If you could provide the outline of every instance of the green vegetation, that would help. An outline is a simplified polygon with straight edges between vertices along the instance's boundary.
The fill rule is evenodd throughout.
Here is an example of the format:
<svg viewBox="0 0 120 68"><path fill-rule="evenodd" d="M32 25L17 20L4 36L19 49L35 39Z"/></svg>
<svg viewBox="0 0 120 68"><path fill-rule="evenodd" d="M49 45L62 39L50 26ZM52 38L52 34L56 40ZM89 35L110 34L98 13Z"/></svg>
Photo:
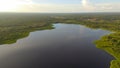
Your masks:
<svg viewBox="0 0 120 68"><path fill-rule="evenodd" d="M0 44L10 44L15 43L18 39L23 38L28 36L30 32L38 30L40 30L53 29L52 24L47 22L45 21L47 20L43 18L45 17L39 16L39 18L36 14L35 16L27 14L28 15L22 14L23 15L19 14L4 14L6 15L1 14L0 17Z"/></svg>
<svg viewBox="0 0 120 68"><path fill-rule="evenodd" d="M97 47L102 49L106 51L116 58L116 60L113 60L111 63L111 68L120 68L120 13L103 13L83 14L39 14L35 13L31 14L23 13L0 13L0 44L10 44L15 43L18 39L23 38L28 36L30 32L34 31L39 30L53 29L52 24L57 23L77 24L80 24L86 26L90 28L97 29L101 29L108 30L114 32L114 33L107 35L103 37L99 40L98 40L94 43L98 46Z"/></svg>
<svg viewBox="0 0 120 68"><path fill-rule="evenodd" d="M111 68L120 68L120 33L112 33L114 34L107 35L103 37L99 40L98 40L95 42L98 48L99 48L104 50L113 56L114 56L116 60L113 60L111 63Z"/></svg>
<svg viewBox="0 0 120 68"><path fill-rule="evenodd" d="M109 68L120 68L120 61L118 60L113 60L111 63L111 67Z"/></svg>
<svg viewBox="0 0 120 68"><path fill-rule="evenodd" d="M19 29L21 28L17 29L12 27L14 29L8 29L0 32L0 44L10 44L15 43L18 39L23 38L28 36L30 32L38 30L44 30L49 29L53 29L52 25L47 25L39 27L35 27L29 28L31 27L25 28Z"/></svg>

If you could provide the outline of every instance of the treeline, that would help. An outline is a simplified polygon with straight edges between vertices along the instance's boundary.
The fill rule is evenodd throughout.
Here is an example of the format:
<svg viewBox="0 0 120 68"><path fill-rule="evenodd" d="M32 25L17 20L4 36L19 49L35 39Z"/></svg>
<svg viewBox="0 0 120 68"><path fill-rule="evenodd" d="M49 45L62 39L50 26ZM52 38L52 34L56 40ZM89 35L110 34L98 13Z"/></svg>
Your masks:
<svg viewBox="0 0 120 68"><path fill-rule="evenodd" d="M12 39L13 40L16 41L17 39L22 38L29 35L29 32L36 30L49 29L53 29L52 24L56 23L60 23L75 24L79 24L84 25L91 28L98 29L104 29L112 31L116 31L119 32L120 30L120 14L112 13L114 14L103 14L105 13L99 14L40 14L35 13L31 14L23 13L0 13L0 44L6 44L13 43Z"/></svg>

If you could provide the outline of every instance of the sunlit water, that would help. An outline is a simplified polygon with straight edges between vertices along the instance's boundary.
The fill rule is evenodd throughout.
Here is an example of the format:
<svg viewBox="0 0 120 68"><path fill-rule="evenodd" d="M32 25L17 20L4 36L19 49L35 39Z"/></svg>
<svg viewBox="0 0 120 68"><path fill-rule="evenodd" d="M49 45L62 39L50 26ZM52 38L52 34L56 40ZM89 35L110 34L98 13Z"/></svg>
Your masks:
<svg viewBox="0 0 120 68"><path fill-rule="evenodd" d="M96 30L88 28L84 26L71 24L54 24L55 29L31 32L29 36L25 38L18 40L16 43L8 45L1 45L0 48L0 68L109 68L110 66L110 62L113 58L108 54L100 49L96 48L96 47L93 42L98 39L100 39L100 37L109 33L108 31L102 30Z"/></svg>

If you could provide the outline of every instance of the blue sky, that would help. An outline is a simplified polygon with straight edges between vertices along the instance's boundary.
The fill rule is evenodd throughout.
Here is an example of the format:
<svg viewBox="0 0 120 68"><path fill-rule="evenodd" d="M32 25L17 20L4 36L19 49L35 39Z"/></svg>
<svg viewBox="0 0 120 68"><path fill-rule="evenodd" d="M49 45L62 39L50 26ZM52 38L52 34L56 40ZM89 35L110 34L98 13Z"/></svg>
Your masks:
<svg viewBox="0 0 120 68"><path fill-rule="evenodd" d="M49 3L50 5L50 3L53 4L76 4L80 3L80 0L42 0L44 1L38 0L34 0L34 2L42 4L44 3L45 4Z"/></svg>
<svg viewBox="0 0 120 68"><path fill-rule="evenodd" d="M42 12L55 13L53 12L58 13L56 12L60 13L64 13L69 12L69 13L73 12L71 13L76 12L120 12L120 0L0 0L0 11L5 12Z"/></svg>
<svg viewBox="0 0 120 68"><path fill-rule="evenodd" d="M33 0L34 2L41 3L51 3L64 4L78 4L83 0L41 0L43 1L39 0ZM107 3L120 2L120 0L89 0L90 2L95 3Z"/></svg>

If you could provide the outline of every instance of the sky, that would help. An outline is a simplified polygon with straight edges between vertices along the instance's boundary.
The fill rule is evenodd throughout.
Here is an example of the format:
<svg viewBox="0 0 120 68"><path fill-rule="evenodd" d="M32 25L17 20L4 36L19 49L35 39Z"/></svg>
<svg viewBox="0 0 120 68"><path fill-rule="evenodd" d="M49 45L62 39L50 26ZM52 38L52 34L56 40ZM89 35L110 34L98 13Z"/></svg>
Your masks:
<svg viewBox="0 0 120 68"><path fill-rule="evenodd" d="M88 12L120 12L120 0L0 0L0 12L35 12L50 13L73 13Z"/></svg>

